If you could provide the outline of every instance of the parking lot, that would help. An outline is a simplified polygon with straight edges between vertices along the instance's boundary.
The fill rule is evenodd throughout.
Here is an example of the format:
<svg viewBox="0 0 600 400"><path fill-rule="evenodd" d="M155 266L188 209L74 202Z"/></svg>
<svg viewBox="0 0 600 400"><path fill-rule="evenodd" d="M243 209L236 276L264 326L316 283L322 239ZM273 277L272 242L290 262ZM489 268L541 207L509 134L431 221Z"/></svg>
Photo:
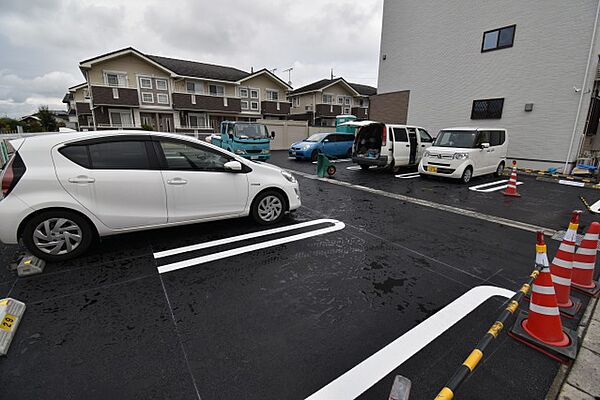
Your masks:
<svg viewBox="0 0 600 400"><path fill-rule="evenodd" d="M506 198L496 189L504 178L480 177L465 185L441 179L422 179L408 169L395 176L389 172L359 170L349 161L336 162L337 174L327 182L315 178L316 164L289 159L286 152L274 152L271 163L298 173L303 206L277 227L261 228L245 218L106 238L88 255L74 261L48 265L43 274L21 279L6 268L0 268L1 294L26 302L27 310L7 357L0 361L0 370L4 378L3 397L16 399L51 398L206 399L311 399L340 398L387 399L396 374L412 380L411 399L432 399L501 311L506 298L495 288L518 290L533 268L535 229L542 228L549 234L566 228L572 209L582 209L581 195L591 203L599 199L599 191L538 181L529 176L519 176L521 198ZM460 392L460 399L537 399L545 397L560 364L502 334ZM0 245L0 265L15 263L22 248ZM446 321L428 329L430 335L413 335L434 314ZM458 306L467 315L452 325L452 311L444 308L461 297ZM595 217L586 212L582 216L580 234ZM547 237L550 258L554 254L559 242ZM363 362L371 357L383 374ZM353 379L344 379L344 374L355 367ZM477 298L467 295L482 286ZM399 339L397 347L385 348ZM576 327L577 319L565 323Z"/></svg>

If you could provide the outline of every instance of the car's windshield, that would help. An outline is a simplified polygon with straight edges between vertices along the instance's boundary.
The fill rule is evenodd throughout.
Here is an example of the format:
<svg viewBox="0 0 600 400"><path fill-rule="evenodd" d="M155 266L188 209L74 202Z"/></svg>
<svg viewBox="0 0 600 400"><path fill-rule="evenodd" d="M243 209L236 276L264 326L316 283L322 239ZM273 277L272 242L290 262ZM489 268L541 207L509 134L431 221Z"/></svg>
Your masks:
<svg viewBox="0 0 600 400"><path fill-rule="evenodd" d="M317 133L319 134L314 134L309 137L310 138L305 139L306 142L318 142L328 135L327 133Z"/></svg>
<svg viewBox="0 0 600 400"><path fill-rule="evenodd" d="M477 133L476 131L440 131L434 143L434 146L441 147L466 148L474 148L475 140Z"/></svg>
<svg viewBox="0 0 600 400"><path fill-rule="evenodd" d="M248 138L257 139L265 139L269 137L268 131L266 126L261 124L245 124L235 124L235 128L234 132L236 137L244 139Z"/></svg>

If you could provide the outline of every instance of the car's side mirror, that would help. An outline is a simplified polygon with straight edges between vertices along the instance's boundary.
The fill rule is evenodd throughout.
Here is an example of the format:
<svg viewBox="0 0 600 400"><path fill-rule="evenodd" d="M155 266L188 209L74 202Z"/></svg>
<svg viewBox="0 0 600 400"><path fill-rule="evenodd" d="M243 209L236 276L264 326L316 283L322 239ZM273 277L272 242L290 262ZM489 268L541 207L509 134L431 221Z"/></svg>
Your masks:
<svg viewBox="0 0 600 400"><path fill-rule="evenodd" d="M490 147L490 144L488 143L483 143L480 145L482 149L486 149Z"/></svg>
<svg viewBox="0 0 600 400"><path fill-rule="evenodd" d="M272 131L270 136L271 140L274 140L276 135L275 132L276 131Z"/></svg>
<svg viewBox="0 0 600 400"><path fill-rule="evenodd" d="M238 161L230 161L224 164L224 169L228 171L235 171L233 172L241 171L242 169L242 164Z"/></svg>

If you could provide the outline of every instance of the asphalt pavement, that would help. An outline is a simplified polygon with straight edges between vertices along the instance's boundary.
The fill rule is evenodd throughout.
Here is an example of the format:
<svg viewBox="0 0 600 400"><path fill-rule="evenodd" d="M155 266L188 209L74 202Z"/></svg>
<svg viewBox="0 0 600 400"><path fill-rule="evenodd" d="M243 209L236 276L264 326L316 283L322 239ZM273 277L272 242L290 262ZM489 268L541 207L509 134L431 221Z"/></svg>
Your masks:
<svg viewBox="0 0 600 400"><path fill-rule="evenodd" d="M506 297L495 295L460 304L467 315L451 327L440 327L431 338L414 338L398 351L380 353L380 365L392 365L371 386L367 372L347 383L339 378L393 342L407 337L427 320L444 314L449 304L468 295L477 286L517 290L533 268L535 234L522 229L391 198L351 186L356 185L404 195L557 230L566 228L572 208L582 208L578 196L583 193L591 203L599 192L547 183L524 177L520 199L505 199L499 192L481 193L467 187L492 182L494 178L479 178L466 187L446 180L401 179L384 172L346 169L354 164L341 161L334 179L349 183L343 186L299 176L303 207L280 224L281 231L273 232L244 218L107 238L88 255L72 262L48 265L42 275L16 279L14 273L0 267L0 295L24 301L28 307L8 355L0 361L4 397L14 399L51 398L180 399L303 399L342 382L340 389L361 393L359 399L387 399L396 373L412 379L412 399L432 399L501 311ZM502 334L458 394L461 399L540 399L546 395L560 364ZM286 152L275 153L271 163L313 175L317 166L288 159ZM15 262L21 249L14 246L0 246L0 266ZM548 239L549 254L553 256L559 242ZM184 249L188 246L209 242L204 248ZM175 249L177 254L161 257L161 252ZM594 219L586 213L582 227ZM577 318L564 324L575 327ZM248 233L252 237L231 239ZM180 264L193 258L191 265Z"/></svg>

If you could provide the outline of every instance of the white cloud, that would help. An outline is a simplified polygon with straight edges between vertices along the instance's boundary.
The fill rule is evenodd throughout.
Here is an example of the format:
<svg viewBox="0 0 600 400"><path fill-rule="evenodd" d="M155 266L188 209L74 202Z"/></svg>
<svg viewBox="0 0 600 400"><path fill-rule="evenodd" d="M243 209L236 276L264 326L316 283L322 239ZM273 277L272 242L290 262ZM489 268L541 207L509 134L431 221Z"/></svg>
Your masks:
<svg viewBox="0 0 600 400"><path fill-rule="evenodd" d="M382 4L383 0L287 0L221 1L170 0L167 5L163 0L36 0L22 1L0 0L0 53L2 57L0 76L0 115L17 113L27 108L27 99L61 99L69 86L83 81L77 65L81 60L131 45L146 53L233 66L247 70L251 68L277 68L277 74L287 81L286 68L293 67L292 80L295 87L328 77L332 67L336 76L344 76L350 81L375 85L377 72Z"/></svg>

